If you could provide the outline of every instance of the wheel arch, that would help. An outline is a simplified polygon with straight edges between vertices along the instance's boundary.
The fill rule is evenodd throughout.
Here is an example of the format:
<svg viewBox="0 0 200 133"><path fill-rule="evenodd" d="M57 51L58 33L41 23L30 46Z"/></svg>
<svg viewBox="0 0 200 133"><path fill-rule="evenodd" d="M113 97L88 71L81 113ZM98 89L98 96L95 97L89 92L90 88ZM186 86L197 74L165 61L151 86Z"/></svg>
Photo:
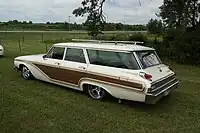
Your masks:
<svg viewBox="0 0 200 133"><path fill-rule="evenodd" d="M85 91L84 85L89 85L98 86L105 90L108 94L112 95L112 94L104 85L104 83L101 83L97 81L87 80L88 79L83 79L79 82L79 86L82 91Z"/></svg>
<svg viewBox="0 0 200 133"><path fill-rule="evenodd" d="M24 66L26 66L30 71L30 68L28 64L24 62L18 62L18 70L21 71L23 67Z"/></svg>
<svg viewBox="0 0 200 133"><path fill-rule="evenodd" d="M19 61L21 62L17 62L18 66L18 71L22 71L23 67L23 66L27 67L30 71L33 77L35 77L35 74L33 72L31 66L32 68L31 64L25 62Z"/></svg>
<svg viewBox="0 0 200 133"><path fill-rule="evenodd" d="M26 65L22 63L20 64L19 65L19 69L17 70L22 71L24 65L25 67Z"/></svg>

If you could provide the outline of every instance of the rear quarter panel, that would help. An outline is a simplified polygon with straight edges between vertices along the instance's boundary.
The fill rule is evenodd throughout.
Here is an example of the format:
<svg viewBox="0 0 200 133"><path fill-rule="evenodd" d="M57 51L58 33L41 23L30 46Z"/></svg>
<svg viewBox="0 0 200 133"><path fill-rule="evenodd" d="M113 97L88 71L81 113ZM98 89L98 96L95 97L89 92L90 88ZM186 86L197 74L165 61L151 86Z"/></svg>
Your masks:
<svg viewBox="0 0 200 133"><path fill-rule="evenodd" d="M145 100L146 95L145 95L144 91L137 91L132 88L121 87L114 85L113 85L109 83L104 83L100 81L96 81L92 79L82 79L80 83L80 87L82 91L83 89L83 84L88 84L98 86L102 88L107 91L110 95L116 98L128 100L138 101L140 102L144 102Z"/></svg>

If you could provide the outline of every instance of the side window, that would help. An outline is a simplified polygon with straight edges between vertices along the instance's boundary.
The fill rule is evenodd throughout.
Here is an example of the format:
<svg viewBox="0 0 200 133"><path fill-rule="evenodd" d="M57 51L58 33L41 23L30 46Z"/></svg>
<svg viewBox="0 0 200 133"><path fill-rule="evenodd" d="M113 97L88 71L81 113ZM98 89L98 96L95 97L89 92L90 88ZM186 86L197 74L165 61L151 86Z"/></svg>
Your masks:
<svg viewBox="0 0 200 133"><path fill-rule="evenodd" d="M64 55L65 48L59 47L53 47L49 52L47 55L47 58L57 59L62 60Z"/></svg>
<svg viewBox="0 0 200 133"><path fill-rule="evenodd" d="M133 54L133 53L114 52L108 51L91 50L87 50L89 58L91 64L98 65L106 66L111 67L121 68L126 69L138 70L139 68L139 67L135 58Z"/></svg>
<svg viewBox="0 0 200 133"><path fill-rule="evenodd" d="M86 63L86 62L83 50L82 49L68 48L67 47L66 57L65 55L65 60L70 61L82 63Z"/></svg>

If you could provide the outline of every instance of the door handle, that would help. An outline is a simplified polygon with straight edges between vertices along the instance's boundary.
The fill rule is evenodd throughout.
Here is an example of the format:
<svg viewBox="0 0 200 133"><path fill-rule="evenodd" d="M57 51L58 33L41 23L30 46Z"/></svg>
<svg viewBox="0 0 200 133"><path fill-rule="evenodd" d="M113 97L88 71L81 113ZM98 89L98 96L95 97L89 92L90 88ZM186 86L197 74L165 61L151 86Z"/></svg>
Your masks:
<svg viewBox="0 0 200 133"><path fill-rule="evenodd" d="M85 70L87 68L83 66L79 66L80 69L84 69Z"/></svg>

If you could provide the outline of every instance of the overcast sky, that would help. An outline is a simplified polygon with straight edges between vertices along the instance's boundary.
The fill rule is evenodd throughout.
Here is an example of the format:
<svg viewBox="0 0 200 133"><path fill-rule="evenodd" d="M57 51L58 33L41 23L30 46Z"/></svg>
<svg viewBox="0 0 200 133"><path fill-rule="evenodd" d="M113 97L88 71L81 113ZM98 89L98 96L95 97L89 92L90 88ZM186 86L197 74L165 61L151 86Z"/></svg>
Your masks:
<svg viewBox="0 0 200 133"><path fill-rule="evenodd" d="M0 21L17 20L23 20L28 21L30 20L34 22L48 22L46 21L55 22L59 22L68 21L68 16L72 16L71 21L79 23L83 22L85 18L77 18L72 15L72 10L78 7L79 7L82 0L0 0ZM106 14L108 23L109 22L120 22L124 23L125 19L125 23L132 24L145 24L149 21L148 20L152 18L156 18L156 17L155 13L159 11L158 8L162 4L163 0L141 0L142 7L141 5L140 7L138 0L106 0L105 7L104 5L104 10Z"/></svg>

